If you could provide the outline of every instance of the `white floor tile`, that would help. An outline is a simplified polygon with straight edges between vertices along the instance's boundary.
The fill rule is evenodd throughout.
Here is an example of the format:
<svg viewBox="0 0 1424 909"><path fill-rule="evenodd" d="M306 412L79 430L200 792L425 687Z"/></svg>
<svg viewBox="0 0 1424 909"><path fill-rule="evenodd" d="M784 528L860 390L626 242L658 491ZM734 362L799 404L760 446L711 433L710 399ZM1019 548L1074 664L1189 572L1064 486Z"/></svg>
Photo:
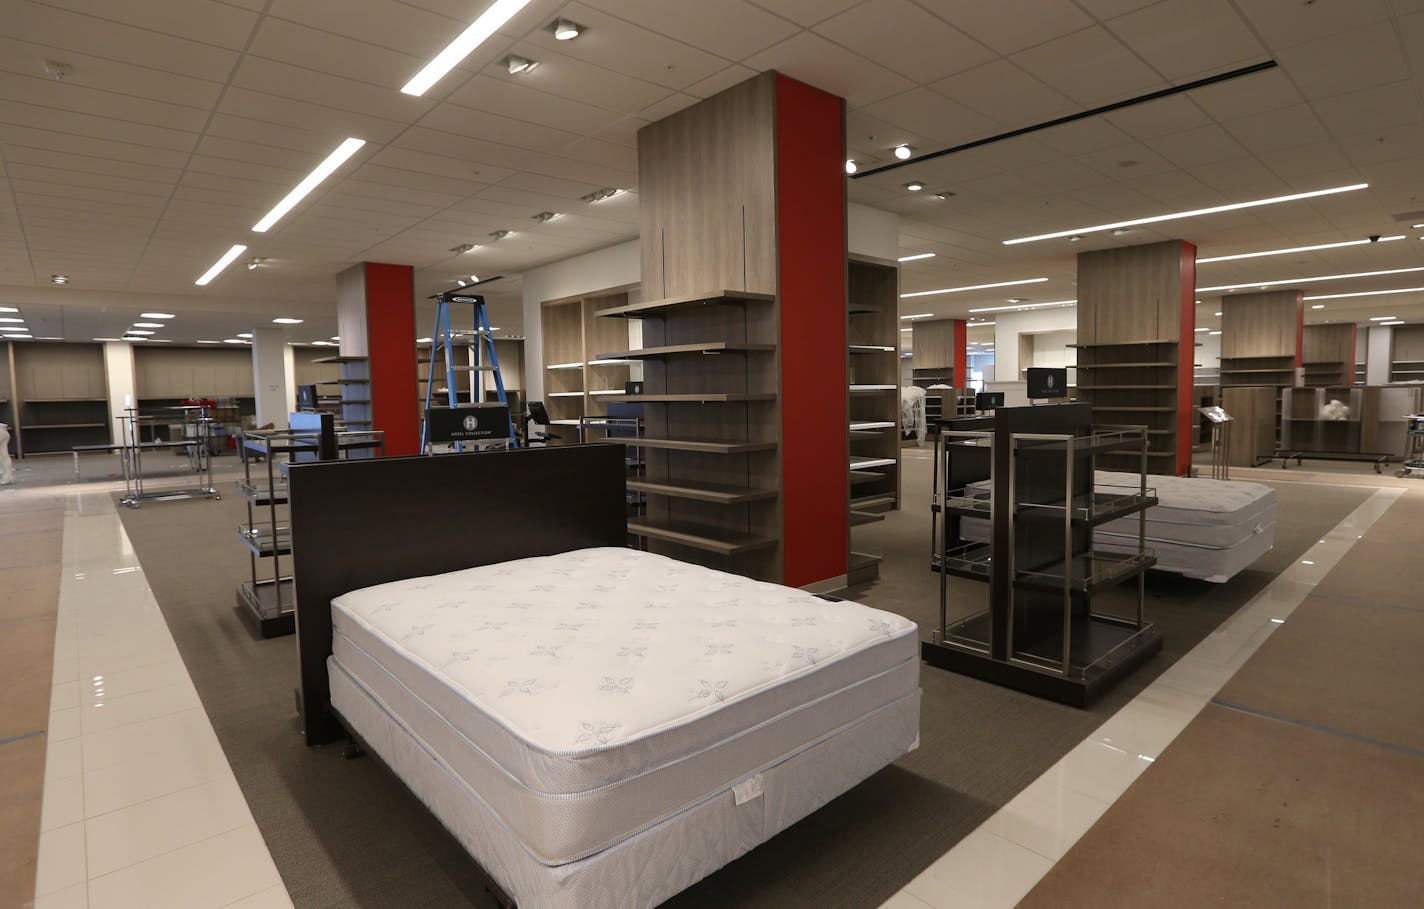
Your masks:
<svg viewBox="0 0 1424 909"><path fill-rule="evenodd" d="M94 771L85 771L84 778L86 817L91 818L231 775L230 768L220 754L215 760L210 753L170 752L156 753L151 759L127 762Z"/></svg>
<svg viewBox="0 0 1424 909"><path fill-rule="evenodd" d="M1100 801L1111 804L1123 793L1152 762L1153 755L1141 756L1136 752L1091 739L1077 745L1047 773L1053 776L1057 784Z"/></svg>
<svg viewBox="0 0 1424 909"><path fill-rule="evenodd" d="M55 659L52 677L52 683L57 685L68 682L76 682L78 678L78 660L75 656L67 659Z"/></svg>
<svg viewBox="0 0 1424 909"><path fill-rule="evenodd" d="M82 772L82 750L80 738L67 739L69 740L48 742L46 748L45 781L74 776Z"/></svg>
<svg viewBox="0 0 1424 909"><path fill-rule="evenodd" d="M879 909L932 909L929 904L912 895L907 891L901 890L880 906Z"/></svg>
<svg viewBox="0 0 1424 909"><path fill-rule="evenodd" d="M237 784L231 780L218 780L88 819L86 835L89 875L97 877L253 823L252 816Z"/></svg>
<svg viewBox="0 0 1424 909"><path fill-rule="evenodd" d="M50 711L79 707L79 689L77 681L69 681L53 685L50 703Z"/></svg>
<svg viewBox="0 0 1424 909"><path fill-rule="evenodd" d="M40 833L38 848L38 857L36 873L36 895L46 895L82 883L87 879L83 823L75 823Z"/></svg>
<svg viewBox="0 0 1424 909"><path fill-rule="evenodd" d="M1092 734L1094 740L1137 754L1142 759L1155 759L1202 709L1208 700L1205 696L1192 694L1153 684L1122 708Z"/></svg>
<svg viewBox="0 0 1424 909"><path fill-rule="evenodd" d="M47 735L50 742L63 741L76 738L80 735L80 711L77 707L53 711L50 715L47 726Z"/></svg>
<svg viewBox="0 0 1424 909"><path fill-rule="evenodd" d="M121 764L147 762L172 756L198 758L208 761L225 759L205 713L198 707L132 723L107 730L85 731L81 738L84 744L84 771L90 772Z"/></svg>
<svg viewBox="0 0 1424 909"><path fill-rule="evenodd" d="M86 681L91 688L102 687L107 698L120 698L176 684L190 682L190 677L185 666L180 660L117 670L97 676L91 675Z"/></svg>
<svg viewBox="0 0 1424 909"><path fill-rule="evenodd" d="M985 822L982 828L1056 862L1108 809L1108 804L1040 778L1028 787Z"/></svg>
<svg viewBox="0 0 1424 909"><path fill-rule="evenodd" d="M190 681L185 679L179 683L120 697L111 697L107 689L107 679L104 688L97 688L83 700L81 711L83 733L88 735L202 706L199 698Z"/></svg>
<svg viewBox="0 0 1424 909"><path fill-rule="evenodd" d="M293 904L284 887L274 887L228 905L223 909L293 909ZM911 905L906 905L900 909L921 909Z"/></svg>
<svg viewBox="0 0 1424 909"><path fill-rule="evenodd" d="M41 831L48 831L84 821L84 805L82 776L69 776L46 781L42 794Z"/></svg>
<svg viewBox="0 0 1424 909"><path fill-rule="evenodd" d="M905 888L912 895L938 909L956 907L982 907L986 909L1012 909L1053 865L1052 860L981 828L970 834Z"/></svg>
<svg viewBox="0 0 1424 909"><path fill-rule="evenodd" d="M87 883L81 883L49 894L38 896L34 903L34 909L87 909L88 903L88 890Z"/></svg>
<svg viewBox="0 0 1424 909"><path fill-rule="evenodd" d="M218 909L235 901L281 885L266 846L256 828L250 825L89 880L89 904L92 909Z"/></svg>

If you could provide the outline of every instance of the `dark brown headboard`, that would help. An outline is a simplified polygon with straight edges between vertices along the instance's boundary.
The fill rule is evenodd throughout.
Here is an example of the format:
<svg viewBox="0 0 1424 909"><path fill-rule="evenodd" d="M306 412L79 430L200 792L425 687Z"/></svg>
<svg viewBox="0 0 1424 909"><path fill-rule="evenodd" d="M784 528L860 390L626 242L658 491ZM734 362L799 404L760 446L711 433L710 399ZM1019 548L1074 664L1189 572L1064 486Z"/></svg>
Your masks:
<svg viewBox="0 0 1424 909"><path fill-rule="evenodd" d="M344 734L329 709L329 688L326 663L332 644L331 601L341 594L380 583L590 547L626 545L625 450L621 445L597 444L462 454L293 464L290 469L290 503L300 676L299 703L308 745L323 744Z"/></svg>

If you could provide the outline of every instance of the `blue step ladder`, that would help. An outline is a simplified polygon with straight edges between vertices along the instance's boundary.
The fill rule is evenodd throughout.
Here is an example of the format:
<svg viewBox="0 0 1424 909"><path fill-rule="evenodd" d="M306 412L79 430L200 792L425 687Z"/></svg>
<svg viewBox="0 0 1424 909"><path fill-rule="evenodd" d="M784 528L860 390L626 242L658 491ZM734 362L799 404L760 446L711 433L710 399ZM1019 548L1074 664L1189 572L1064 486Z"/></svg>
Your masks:
<svg viewBox="0 0 1424 909"><path fill-rule="evenodd" d="M425 392L425 408L422 415L422 453L428 454L432 452L429 412L435 400L436 377L443 371L446 382L446 405L450 408L483 404L478 398L484 389L484 374L493 374L498 402L506 408L507 448L518 448L513 415L508 413L508 402L484 296L461 289L435 294L436 309L429 369ZM457 329L452 326L451 305L470 306L473 312L473 329ZM457 363L455 357L455 342L456 338L471 338L475 363ZM457 375L463 372L470 373L469 401L460 400ZM452 443L456 451L466 451L466 445L478 446L488 441L477 443L456 441ZM444 368L437 372L437 364Z"/></svg>

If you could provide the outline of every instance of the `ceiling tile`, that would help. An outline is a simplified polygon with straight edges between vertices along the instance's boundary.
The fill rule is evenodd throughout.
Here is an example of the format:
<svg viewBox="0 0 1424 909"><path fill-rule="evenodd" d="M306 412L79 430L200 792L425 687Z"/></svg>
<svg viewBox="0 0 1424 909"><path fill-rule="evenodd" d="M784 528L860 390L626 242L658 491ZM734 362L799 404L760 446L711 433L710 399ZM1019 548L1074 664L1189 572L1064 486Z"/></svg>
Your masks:
<svg viewBox="0 0 1424 909"><path fill-rule="evenodd" d="M197 133L151 126L111 117L77 113L0 99L0 122L16 126L44 129L89 138L117 141L154 148L181 151L191 149L197 138Z"/></svg>
<svg viewBox="0 0 1424 909"><path fill-rule="evenodd" d="M513 77L502 73L494 75L481 74L449 95L447 101L461 107L495 114L547 127L582 133L595 131L617 120L622 115L616 111L591 105L583 101L562 97L548 90L556 87L553 82L538 87L521 83L525 77ZM479 122L479 116L470 116L471 122ZM540 71L536 70L526 78L534 78Z"/></svg>
<svg viewBox="0 0 1424 909"><path fill-rule="evenodd" d="M918 88L867 106L862 110L871 116L904 129L908 132L924 136L942 146L953 146L995 134L1000 131L1000 124L971 110L944 96L923 88Z"/></svg>
<svg viewBox="0 0 1424 909"><path fill-rule="evenodd" d="M1226 0L1164 0L1145 8L1109 21L1106 26L1160 73L1172 80L1186 80L1207 73L1228 70L1247 63L1268 59L1269 55L1241 18Z"/></svg>
<svg viewBox="0 0 1424 909"><path fill-rule="evenodd" d="M1063 116L1081 109L1078 104L1033 77L1008 60L998 60L935 82L929 88L1011 128L1019 128Z"/></svg>
<svg viewBox="0 0 1424 909"><path fill-rule="evenodd" d="M1188 96L1203 109L1218 120L1229 120L1300 104L1304 99L1284 70L1275 69L1233 79L1220 83L1191 91Z"/></svg>
<svg viewBox="0 0 1424 909"><path fill-rule="evenodd" d="M859 5L816 26L814 31L861 55L884 63L887 67L920 83L930 82L949 74L971 68L996 58L997 54L945 22L906 0L867 0Z"/></svg>
<svg viewBox="0 0 1424 909"><path fill-rule="evenodd" d="M1258 154L1267 154L1275 150L1310 144L1329 138L1324 128L1310 108L1303 104L1229 121L1223 125L1234 137L1250 150Z"/></svg>
<svg viewBox="0 0 1424 909"><path fill-rule="evenodd" d="M7 150L13 146L22 146L138 164L166 166L182 168L187 159L187 152L163 149L40 129L0 124L0 142Z"/></svg>
<svg viewBox="0 0 1424 909"><path fill-rule="evenodd" d="M272 0L270 16L412 55L422 61L428 61L443 49L463 28L450 18L401 3L392 3L385 0ZM479 49L487 54L497 54L499 45L508 44L507 40L496 36Z"/></svg>
<svg viewBox="0 0 1424 909"><path fill-rule="evenodd" d="M281 62L249 56L243 59L229 85L253 91L368 117L403 123L411 122L434 107L434 102L400 93L396 87L376 85L318 72Z"/></svg>
<svg viewBox="0 0 1424 909"><path fill-rule="evenodd" d="M105 96L122 95L207 110L214 104L221 91L220 83L79 53L69 48L63 49L18 41L7 37L0 37L0 71L49 80L42 70L46 61L60 56L74 68L61 85L68 89L78 88L101 91Z"/></svg>
<svg viewBox="0 0 1424 909"><path fill-rule="evenodd" d="M759 71L776 70L828 92L843 96L851 108L860 107L914 87L913 83L893 71L810 32L803 32L742 62Z"/></svg>
<svg viewBox="0 0 1424 909"><path fill-rule="evenodd" d="M757 75L756 71L739 64L734 64L717 73L686 88L687 93L699 98L710 97L724 90L735 86Z"/></svg>
<svg viewBox="0 0 1424 909"><path fill-rule="evenodd" d="M524 43L539 49L530 55L542 62L551 55L560 55L671 89L683 89L716 73L727 65L728 60L578 3L573 3L564 8L565 15L589 27L588 33L573 41L560 41L547 31L540 29L525 38Z"/></svg>
<svg viewBox="0 0 1424 909"><path fill-rule="evenodd" d="M1173 134L1145 140L1146 144L1178 167L1189 168L1198 165L1244 157L1249 153L1221 127L1212 124Z"/></svg>
<svg viewBox="0 0 1424 909"><path fill-rule="evenodd" d="M754 4L778 15L804 26L811 26L855 5L861 0L751 0Z"/></svg>
<svg viewBox="0 0 1424 909"><path fill-rule="evenodd" d="M1053 86L1084 106L1094 106L1120 100L1163 87L1161 78L1102 27L1093 27L1013 55L1013 61L1040 80Z"/></svg>
<svg viewBox="0 0 1424 909"><path fill-rule="evenodd" d="M483 74L497 78L516 78L521 85L570 100L624 113L635 113L667 95L668 87L631 76L566 55L559 54L532 43L521 42L515 46L514 53L540 61L538 68L517 77L510 77L506 67L497 64L486 67ZM696 77L701 79L714 72L715 68Z"/></svg>
<svg viewBox="0 0 1424 909"><path fill-rule="evenodd" d="M1298 0L1235 0L1238 7L1273 50L1279 50L1310 41L1343 33L1362 24L1384 20L1390 15L1384 0L1351 0L1347 2L1315 2L1308 4Z"/></svg>
<svg viewBox="0 0 1424 909"><path fill-rule="evenodd" d="M961 30L1002 54L1010 54L1068 34L1094 24L1071 0L995 0L989 3L982 0L921 0L921 5Z"/></svg>
<svg viewBox="0 0 1424 909"><path fill-rule="evenodd" d="M1276 54L1284 68L1308 99L1322 99L1409 78L1411 74L1404 57L1396 31L1390 22L1379 22L1372 25L1333 35L1280 51Z"/></svg>
<svg viewBox="0 0 1424 909"><path fill-rule="evenodd" d="M378 143L388 142L401 132L404 124L354 112L338 110L318 104L279 97L234 86L228 89L218 109L222 113L268 122L303 128L338 136L354 136Z"/></svg>
<svg viewBox="0 0 1424 909"><path fill-rule="evenodd" d="M1312 106L1327 128L1337 137L1373 133L1393 127L1420 123L1424 118L1421 114L1419 91L1414 81L1403 81L1315 102Z"/></svg>
<svg viewBox="0 0 1424 909"><path fill-rule="evenodd" d="M1210 124L1212 120L1188 98L1181 94L1139 104L1105 115L1105 119L1135 138L1144 139L1167 135Z"/></svg>
<svg viewBox="0 0 1424 909"><path fill-rule="evenodd" d="M1045 129L1034 134L1038 141L1066 155L1078 155L1124 145L1132 142L1133 138L1102 117L1091 117Z"/></svg>
<svg viewBox="0 0 1424 909"><path fill-rule="evenodd" d="M110 0L42 0L46 5L61 8L95 18L233 50L242 50L259 18L256 12L213 0L185 0L179 4L157 0L132 0L118 4Z"/></svg>
<svg viewBox="0 0 1424 909"><path fill-rule="evenodd" d="M1150 5L1158 0L1076 0L1086 11L1102 20L1106 20Z"/></svg>
<svg viewBox="0 0 1424 909"><path fill-rule="evenodd" d="M671 3L664 0L589 0L588 5L679 41L698 46L729 60L740 60L789 37L799 30L796 26L743 0L719 0L715 3Z"/></svg>
<svg viewBox="0 0 1424 909"><path fill-rule="evenodd" d="M551 152L567 147L580 137L576 133L529 123L495 114L482 112L473 116L469 109L450 104L442 104L417 122L419 127L481 140L496 137L501 145L540 151Z"/></svg>

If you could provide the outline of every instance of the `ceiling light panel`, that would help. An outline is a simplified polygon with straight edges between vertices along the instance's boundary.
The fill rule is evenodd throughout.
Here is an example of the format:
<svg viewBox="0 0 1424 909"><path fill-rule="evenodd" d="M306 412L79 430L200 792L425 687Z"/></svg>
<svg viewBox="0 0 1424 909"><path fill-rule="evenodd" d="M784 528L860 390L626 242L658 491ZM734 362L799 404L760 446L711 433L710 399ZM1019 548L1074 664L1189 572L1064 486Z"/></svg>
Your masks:
<svg viewBox="0 0 1424 909"><path fill-rule="evenodd" d="M1004 306L973 308L968 311L971 313L1017 311L1070 306L1076 305L1076 299L1070 300Z"/></svg>
<svg viewBox="0 0 1424 909"><path fill-rule="evenodd" d="M1424 293L1424 287L1412 287L1389 290L1371 291L1317 295L1307 295L1303 297L1306 301L1335 299L1358 298L1376 296L1396 295L1406 293Z"/></svg>
<svg viewBox="0 0 1424 909"><path fill-rule="evenodd" d="M194 282L199 286L205 286L219 274L248 248L244 245L234 245L206 272ZM149 313L144 315L149 318Z"/></svg>
<svg viewBox="0 0 1424 909"><path fill-rule="evenodd" d="M1379 238L1378 242L1367 239L1270 250L1256 252L1196 259L1197 264L1204 264L1245 259L1334 249L1388 242L1406 239L1405 235L1396 235Z"/></svg>
<svg viewBox="0 0 1424 909"><path fill-rule="evenodd" d="M266 232L302 200L361 148L365 145L365 140L357 138L347 138L332 152L285 197L258 222L251 228L255 232Z"/></svg>
<svg viewBox="0 0 1424 909"><path fill-rule="evenodd" d="M141 314L141 318L148 319L170 319L175 318L175 315L171 313L153 312L145 312Z"/></svg>
<svg viewBox="0 0 1424 909"><path fill-rule="evenodd" d="M1413 267L1411 268L1391 269L1367 272L1283 279L1268 281L1254 281L1228 285L1196 288L1198 293L1213 291L1229 291L1253 288L1263 289L1274 286L1309 283L1384 276L1419 272L1424 271L1424 267Z"/></svg>
<svg viewBox="0 0 1424 909"><path fill-rule="evenodd" d="M420 97L527 5L532 0L497 0L493 4L401 88L402 93Z"/></svg>
<svg viewBox="0 0 1424 909"><path fill-rule="evenodd" d="M912 298L933 295L958 293L979 290L1039 283L1049 281L1045 276L1037 278L951 288L915 292L900 294L901 298Z"/></svg>
<svg viewBox="0 0 1424 909"><path fill-rule="evenodd" d="M1250 208L1297 201L1340 193L1362 190L1368 188L1369 184L1360 183L1282 196L1177 212L1086 227L1080 227L1039 235L1017 238L1003 241L1003 245L1013 245L1060 238L1080 237L1084 234L1114 230L1143 225L1196 217Z"/></svg>

